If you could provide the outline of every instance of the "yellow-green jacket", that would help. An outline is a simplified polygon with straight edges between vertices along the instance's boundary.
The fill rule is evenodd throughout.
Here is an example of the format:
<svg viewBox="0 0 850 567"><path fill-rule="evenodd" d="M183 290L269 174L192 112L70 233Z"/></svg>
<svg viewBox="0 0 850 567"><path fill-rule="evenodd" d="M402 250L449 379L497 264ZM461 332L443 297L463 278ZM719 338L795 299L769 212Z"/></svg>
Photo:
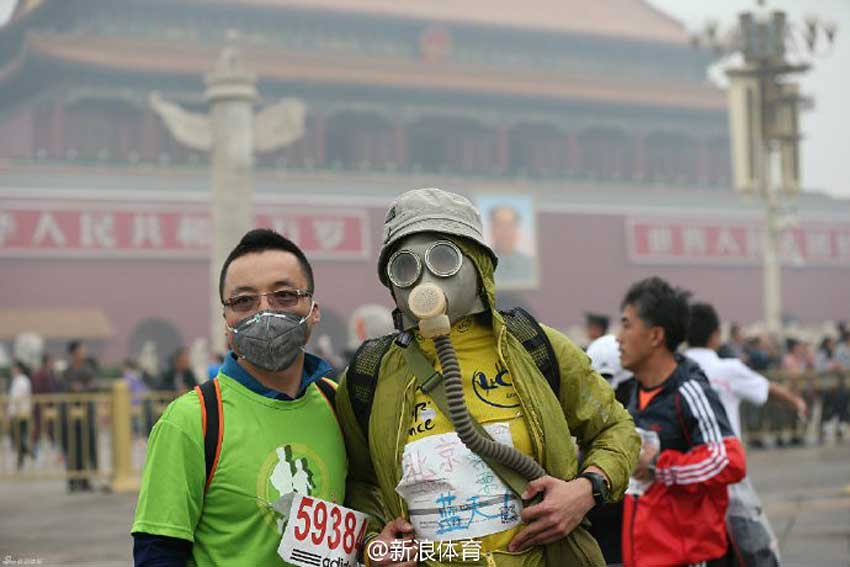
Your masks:
<svg viewBox="0 0 850 567"><path fill-rule="evenodd" d="M611 482L611 500L621 500L638 455L640 442L630 415L616 400L612 388L593 370L585 353L558 331L542 325L560 366L561 387L558 399L523 345L508 332L503 318L495 309L491 309L499 356L511 376L529 428L535 458L551 476L569 481L579 474L577 451L571 439L575 437L583 453L583 467L594 465L603 470ZM369 424L369 440L365 439L354 414L344 374L336 397L337 413L345 437L349 462L349 473L346 492L346 505L372 515L377 521L369 528L376 532L391 519L407 515L406 504L394 490L402 476L402 456L412 418L416 381L399 346L393 343L382 359ZM551 567L605 565L596 542L583 527L578 527L565 538L546 547L546 564ZM486 253L460 239L452 239L476 263L489 306L495 305L492 261ZM497 554L497 566L525 565L523 555Z"/></svg>

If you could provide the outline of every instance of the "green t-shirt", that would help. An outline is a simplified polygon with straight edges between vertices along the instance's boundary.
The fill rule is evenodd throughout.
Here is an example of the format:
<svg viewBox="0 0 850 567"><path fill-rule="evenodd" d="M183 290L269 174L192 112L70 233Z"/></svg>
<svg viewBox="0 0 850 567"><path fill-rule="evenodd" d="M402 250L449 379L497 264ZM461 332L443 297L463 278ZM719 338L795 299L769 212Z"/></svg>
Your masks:
<svg viewBox="0 0 850 567"><path fill-rule="evenodd" d="M288 492L307 494L338 503L343 503L347 466L344 441L333 409L316 384L311 384L300 398L289 401L272 399L253 392L220 372L224 434L219 462L209 489L204 493L205 467L200 402L195 392L187 393L171 403L152 430L147 451L147 458L132 531L180 538L193 542L192 557L196 565L286 565L277 552L282 532L282 519L270 506Z"/></svg>

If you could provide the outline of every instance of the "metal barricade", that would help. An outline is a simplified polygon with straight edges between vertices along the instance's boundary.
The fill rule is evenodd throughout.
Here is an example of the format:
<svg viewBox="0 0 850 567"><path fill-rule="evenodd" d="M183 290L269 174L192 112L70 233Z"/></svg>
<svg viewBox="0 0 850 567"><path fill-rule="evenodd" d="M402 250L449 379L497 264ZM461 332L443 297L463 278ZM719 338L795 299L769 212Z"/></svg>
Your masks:
<svg viewBox="0 0 850 567"><path fill-rule="evenodd" d="M9 396L0 395L0 480L68 479L69 486L99 481L108 483L113 490L131 490L137 486L143 464L148 435L153 425L175 396L175 392L152 392L131 396L125 383L120 380L113 382L111 391L87 393L38 394L31 396L30 410L24 415L9 415Z"/></svg>
<svg viewBox="0 0 850 567"><path fill-rule="evenodd" d="M154 391L132 396L125 382L117 379L109 392L41 394L31 396L31 410L27 416L9 416L8 396L0 395L0 480L66 479L70 482L107 481L113 490L132 490L137 488L144 462L148 436L154 424L177 394L169 391ZM837 419L844 423L850 422L850 371L810 372L794 376L781 372L767 373L768 379L784 384L808 401L810 418L802 422L792 409L771 398L762 408L742 404L741 415L744 438L750 442L761 441L776 445L778 441L813 440L824 441L824 422Z"/></svg>
<svg viewBox="0 0 850 567"><path fill-rule="evenodd" d="M744 403L741 408L741 418L744 438L749 442L777 445L825 441L825 424L838 420L838 426L850 422L850 371L838 371L808 372L795 374L779 371L772 371L764 374L769 380L785 386L805 400L808 407L808 417L802 420L793 408L772 398L763 406L757 407Z"/></svg>

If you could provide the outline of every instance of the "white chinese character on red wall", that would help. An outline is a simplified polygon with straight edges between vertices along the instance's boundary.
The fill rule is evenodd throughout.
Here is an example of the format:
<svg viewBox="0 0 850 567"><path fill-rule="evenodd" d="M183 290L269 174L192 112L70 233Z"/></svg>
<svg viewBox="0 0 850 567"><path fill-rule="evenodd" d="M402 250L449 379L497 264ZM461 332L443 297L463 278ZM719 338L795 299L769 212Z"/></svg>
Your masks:
<svg viewBox="0 0 850 567"><path fill-rule="evenodd" d="M115 247L116 243L114 231L114 216L110 213L95 214L89 213L84 213L80 215L80 243L83 248L111 248Z"/></svg>
<svg viewBox="0 0 850 567"><path fill-rule="evenodd" d="M297 244L301 244L300 232L297 220L290 218L277 217L272 219L272 229Z"/></svg>
<svg viewBox="0 0 850 567"><path fill-rule="evenodd" d="M730 229L726 227L722 227L718 230L717 239L717 253L721 255L730 256L741 256L741 247Z"/></svg>
<svg viewBox="0 0 850 567"><path fill-rule="evenodd" d="M836 232L835 234L836 254L839 260L850 261L850 232Z"/></svg>
<svg viewBox="0 0 850 567"><path fill-rule="evenodd" d="M692 255L697 256L701 256L705 255L707 247L705 230L701 227L686 227L683 231L683 244L684 252L686 256Z"/></svg>
<svg viewBox="0 0 850 567"><path fill-rule="evenodd" d="M177 230L177 241L181 247L191 248L206 247L210 245L210 235L211 231L210 222L208 218L184 215L179 218Z"/></svg>
<svg viewBox="0 0 850 567"><path fill-rule="evenodd" d="M672 252L672 231L670 227L663 226L661 227L650 227L648 231L648 250L650 254L668 254Z"/></svg>
<svg viewBox="0 0 850 567"><path fill-rule="evenodd" d="M16 229L16 225L15 220L11 213L7 212L2 212L0 215L0 246L4 245L7 241L11 240L15 233Z"/></svg>
<svg viewBox="0 0 850 567"><path fill-rule="evenodd" d="M33 246L38 246L50 242L58 247L64 247L66 243L66 239L57 222L49 212L42 212L38 219L32 242Z"/></svg>
<svg viewBox="0 0 850 567"><path fill-rule="evenodd" d="M832 244L829 232L823 231L816 231L812 230L804 232L805 244L805 254L807 258L831 259L833 255L832 250Z"/></svg>
<svg viewBox="0 0 850 567"><path fill-rule="evenodd" d="M134 215L132 224L131 247L141 247L148 243L152 247L157 248L163 246L163 241L161 227L159 221L159 217L155 214L146 214L142 215Z"/></svg>
<svg viewBox="0 0 850 567"><path fill-rule="evenodd" d="M332 250L338 248L343 241L344 235L344 223L340 220L313 220L313 227L319 247L323 250Z"/></svg>

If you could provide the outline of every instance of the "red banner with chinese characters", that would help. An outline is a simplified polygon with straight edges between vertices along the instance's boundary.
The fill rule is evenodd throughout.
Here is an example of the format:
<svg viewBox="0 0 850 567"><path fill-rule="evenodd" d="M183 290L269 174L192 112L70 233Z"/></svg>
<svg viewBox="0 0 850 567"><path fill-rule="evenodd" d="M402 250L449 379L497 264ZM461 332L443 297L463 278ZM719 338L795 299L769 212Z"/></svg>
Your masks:
<svg viewBox="0 0 850 567"><path fill-rule="evenodd" d="M729 222L677 219L658 217L627 217L626 222L626 242L629 260L638 264L695 265L757 265L761 264L762 229L760 224L754 221ZM802 222L795 226L782 231L779 238L779 252L782 263L789 266L826 267L850 267L850 223Z"/></svg>
<svg viewBox="0 0 850 567"><path fill-rule="evenodd" d="M212 227L206 206L195 203L77 203L66 201L16 200L0 202L0 257L107 258L206 258L211 246ZM255 226L273 228L295 241L311 259L343 260L368 258L368 218L365 210L290 206L261 206L255 216Z"/></svg>

